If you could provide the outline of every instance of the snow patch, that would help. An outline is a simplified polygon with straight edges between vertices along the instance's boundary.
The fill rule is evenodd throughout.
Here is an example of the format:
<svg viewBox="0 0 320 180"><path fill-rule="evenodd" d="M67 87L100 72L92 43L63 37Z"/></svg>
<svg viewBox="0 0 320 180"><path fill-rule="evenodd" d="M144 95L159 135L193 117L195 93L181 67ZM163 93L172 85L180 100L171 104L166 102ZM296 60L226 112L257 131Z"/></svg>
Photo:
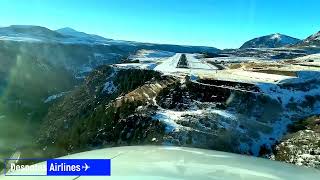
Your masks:
<svg viewBox="0 0 320 180"><path fill-rule="evenodd" d="M314 96L319 95L320 90L320 86L319 85L313 88L308 91L295 90L282 88L276 84L266 83L259 83L261 84L257 84L257 85L263 93L276 100L281 101L282 105L285 107L291 102L301 103L305 100L305 96ZM314 80L320 80L319 76L319 72L316 72L309 71L305 72L298 72L298 78L293 78L284 80L279 83L284 83L297 84L306 82Z"/></svg>
<svg viewBox="0 0 320 180"><path fill-rule="evenodd" d="M261 146L265 145L266 146L271 149L271 144L272 146L275 142L275 140L280 140L283 136L284 134L287 130L287 126L291 123L290 119L286 118L281 118L272 124L269 125L273 127L272 133L268 134L259 133L260 135L260 136L251 147L251 149L252 153L256 156L258 156L260 151Z"/></svg>
<svg viewBox="0 0 320 180"><path fill-rule="evenodd" d="M133 59L136 58L159 58L170 57L174 55L176 53L167 51L153 50L148 50L142 49L144 50L140 50L135 54L137 55L131 56L129 57Z"/></svg>
<svg viewBox="0 0 320 180"><path fill-rule="evenodd" d="M32 37L22 37L6 36L0 36L0 40L8 41L12 41L25 42L42 42L42 40Z"/></svg>
<svg viewBox="0 0 320 180"><path fill-rule="evenodd" d="M104 87L102 91L103 93L112 94L117 91L117 87L114 85L113 81L107 81L104 85Z"/></svg>
<svg viewBox="0 0 320 180"><path fill-rule="evenodd" d="M111 80L110 79L114 77L115 77L115 74L116 76L118 70L117 68L113 68L113 72L106 78L106 84L105 82L104 87L102 91L104 93L111 94L117 91L117 87L115 86L113 81Z"/></svg>
<svg viewBox="0 0 320 180"><path fill-rule="evenodd" d="M69 92L61 92L61 93L49 96L45 101L44 99L44 103L48 103L59 98L63 96L67 93Z"/></svg>
<svg viewBox="0 0 320 180"><path fill-rule="evenodd" d="M276 40L274 39L278 40L281 40L281 35L277 33L273 35L270 39Z"/></svg>
<svg viewBox="0 0 320 180"><path fill-rule="evenodd" d="M232 119L232 120L236 120L236 116L235 118L234 114L232 114L229 112L221 110L213 109L215 110L210 110L210 114L211 113L217 114L225 118Z"/></svg>
<svg viewBox="0 0 320 180"><path fill-rule="evenodd" d="M141 69L152 70L158 65L155 63L126 63L122 64L116 64L114 65L120 68L127 69Z"/></svg>
<svg viewBox="0 0 320 180"><path fill-rule="evenodd" d="M182 116L178 114L180 113L176 113L172 111L159 111L161 112L157 112L152 118L159 121L164 123L166 126L165 130L166 132L167 133L175 131L179 131L179 129L181 126L174 121L178 119Z"/></svg>
<svg viewBox="0 0 320 180"><path fill-rule="evenodd" d="M233 120L236 120L236 117L232 114L226 111L207 108L209 109L198 110L200 109L191 110L179 111L167 110L163 109L158 111L153 117L153 119L156 119L162 122L167 125L166 130L167 133L175 131L179 131L182 128L189 128L178 124L177 125L177 121L184 119L185 116L201 116L202 114L206 114L208 113L213 114L217 114L222 117ZM226 128L228 128L229 124L221 122L220 125Z"/></svg>

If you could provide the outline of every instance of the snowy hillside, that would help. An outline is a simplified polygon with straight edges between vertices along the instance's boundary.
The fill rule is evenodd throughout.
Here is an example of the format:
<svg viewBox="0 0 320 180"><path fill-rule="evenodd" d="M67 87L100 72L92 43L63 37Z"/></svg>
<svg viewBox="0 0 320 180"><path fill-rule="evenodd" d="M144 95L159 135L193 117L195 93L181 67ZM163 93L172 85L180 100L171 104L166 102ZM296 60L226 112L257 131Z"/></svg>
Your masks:
<svg viewBox="0 0 320 180"><path fill-rule="evenodd" d="M297 45L298 46L316 47L318 47L319 49L320 45L320 31L312 35L307 38L302 42Z"/></svg>
<svg viewBox="0 0 320 180"><path fill-rule="evenodd" d="M274 48L281 47L298 43L301 40L289 36L277 33L275 34L273 34L256 38L253 39L244 43L240 48L240 49L253 48Z"/></svg>
<svg viewBox="0 0 320 180"><path fill-rule="evenodd" d="M153 50L147 50L144 49L140 50L133 56L129 58L161 58L173 56L175 53L167 51Z"/></svg>

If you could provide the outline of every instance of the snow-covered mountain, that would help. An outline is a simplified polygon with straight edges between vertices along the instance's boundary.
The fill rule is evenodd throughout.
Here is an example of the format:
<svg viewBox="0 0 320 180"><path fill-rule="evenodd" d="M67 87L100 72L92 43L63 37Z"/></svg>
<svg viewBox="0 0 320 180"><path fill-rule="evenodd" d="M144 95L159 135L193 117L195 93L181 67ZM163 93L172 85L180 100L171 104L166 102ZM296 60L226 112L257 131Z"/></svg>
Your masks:
<svg viewBox="0 0 320 180"><path fill-rule="evenodd" d="M304 40L300 43L299 42L298 46L316 47L320 47L320 31L310 36Z"/></svg>
<svg viewBox="0 0 320 180"><path fill-rule="evenodd" d="M256 38L255 38L244 43L240 48L240 49L253 48L274 48L281 47L289 45L292 45L297 43L302 40L285 35L277 33L275 34L273 34Z"/></svg>

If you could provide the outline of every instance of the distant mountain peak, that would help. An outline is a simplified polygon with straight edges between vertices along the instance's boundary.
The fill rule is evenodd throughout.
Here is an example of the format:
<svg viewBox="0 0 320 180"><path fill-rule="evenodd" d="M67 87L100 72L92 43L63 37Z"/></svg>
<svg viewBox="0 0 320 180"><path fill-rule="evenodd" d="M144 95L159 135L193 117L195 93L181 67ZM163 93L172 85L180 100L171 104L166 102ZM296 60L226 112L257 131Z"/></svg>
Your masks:
<svg viewBox="0 0 320 180"><path fill-rule="evenodd" d="M58 32L63 33L61 32L68 33L82 33L72 28L68 27L64 27L64 28L57 29L56 32Z"/></svg>
<svg viewBox="0 0 320 180"><path fill-rule="evenodd" d="M76 30L70 27L64 27L57 30L67 30L76 31Z"/></svg>
<svg viewBox="0 0 320 180"><path fill-rule="evenodd" d="M279 33L276 33L272 35L271 38L272 39L274 39L281 40L281 36L283 36Z"/></svg>
<svg viewBox="0 0 320 180"><path fill-rule="evenodd" d="M68 36L74 37L77 38L81 38L93 41L107 41L112 39L108 39L101 36L90 34L86 34L88 33L81 32L69 27L63 27L65 28L58 29L55 31L63 35Z"/></svg>
<svg viewBox="0 0 320 180"><path fill-rule="evenodd" d="M320 40L320 31L316 33L309 37L315 40Z"/></svg>
<svg viewBox="0 0 320 180"><path fill-rule="evenodd" d="M320 31L318 31L318 32L312 35L307 38L302 42L297 45L298 46L309 46L316 47L320 47Z"/></svg>
<svg viewBox="0 0 320 180"><path fill-rule="evenodd" d="M291 45L295 44L301 41L300 39L295 38L285 35L279 33L275 33L275 34L268 35L255 38L244 43L240 48L240 49L251 48L276 48Z"/></svg>

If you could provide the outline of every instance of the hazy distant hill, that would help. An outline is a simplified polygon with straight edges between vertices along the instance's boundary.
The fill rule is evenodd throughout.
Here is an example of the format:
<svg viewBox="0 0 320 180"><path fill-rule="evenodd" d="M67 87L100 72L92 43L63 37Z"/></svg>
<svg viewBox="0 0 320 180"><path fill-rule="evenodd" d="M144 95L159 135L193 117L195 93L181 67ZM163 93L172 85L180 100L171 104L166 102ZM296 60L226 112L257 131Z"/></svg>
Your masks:
<svg viewBox="0 0 320 180"><path fill-rule="evenodd" d="M94 42L94 41L103 42L109 41L113 39L109 39L96 35L89 34L82 32L80 32L68 27L64 27L66 28L62 28L55 31L65 36L69 36L73 37L86 39L91 40Z"/></svg>

